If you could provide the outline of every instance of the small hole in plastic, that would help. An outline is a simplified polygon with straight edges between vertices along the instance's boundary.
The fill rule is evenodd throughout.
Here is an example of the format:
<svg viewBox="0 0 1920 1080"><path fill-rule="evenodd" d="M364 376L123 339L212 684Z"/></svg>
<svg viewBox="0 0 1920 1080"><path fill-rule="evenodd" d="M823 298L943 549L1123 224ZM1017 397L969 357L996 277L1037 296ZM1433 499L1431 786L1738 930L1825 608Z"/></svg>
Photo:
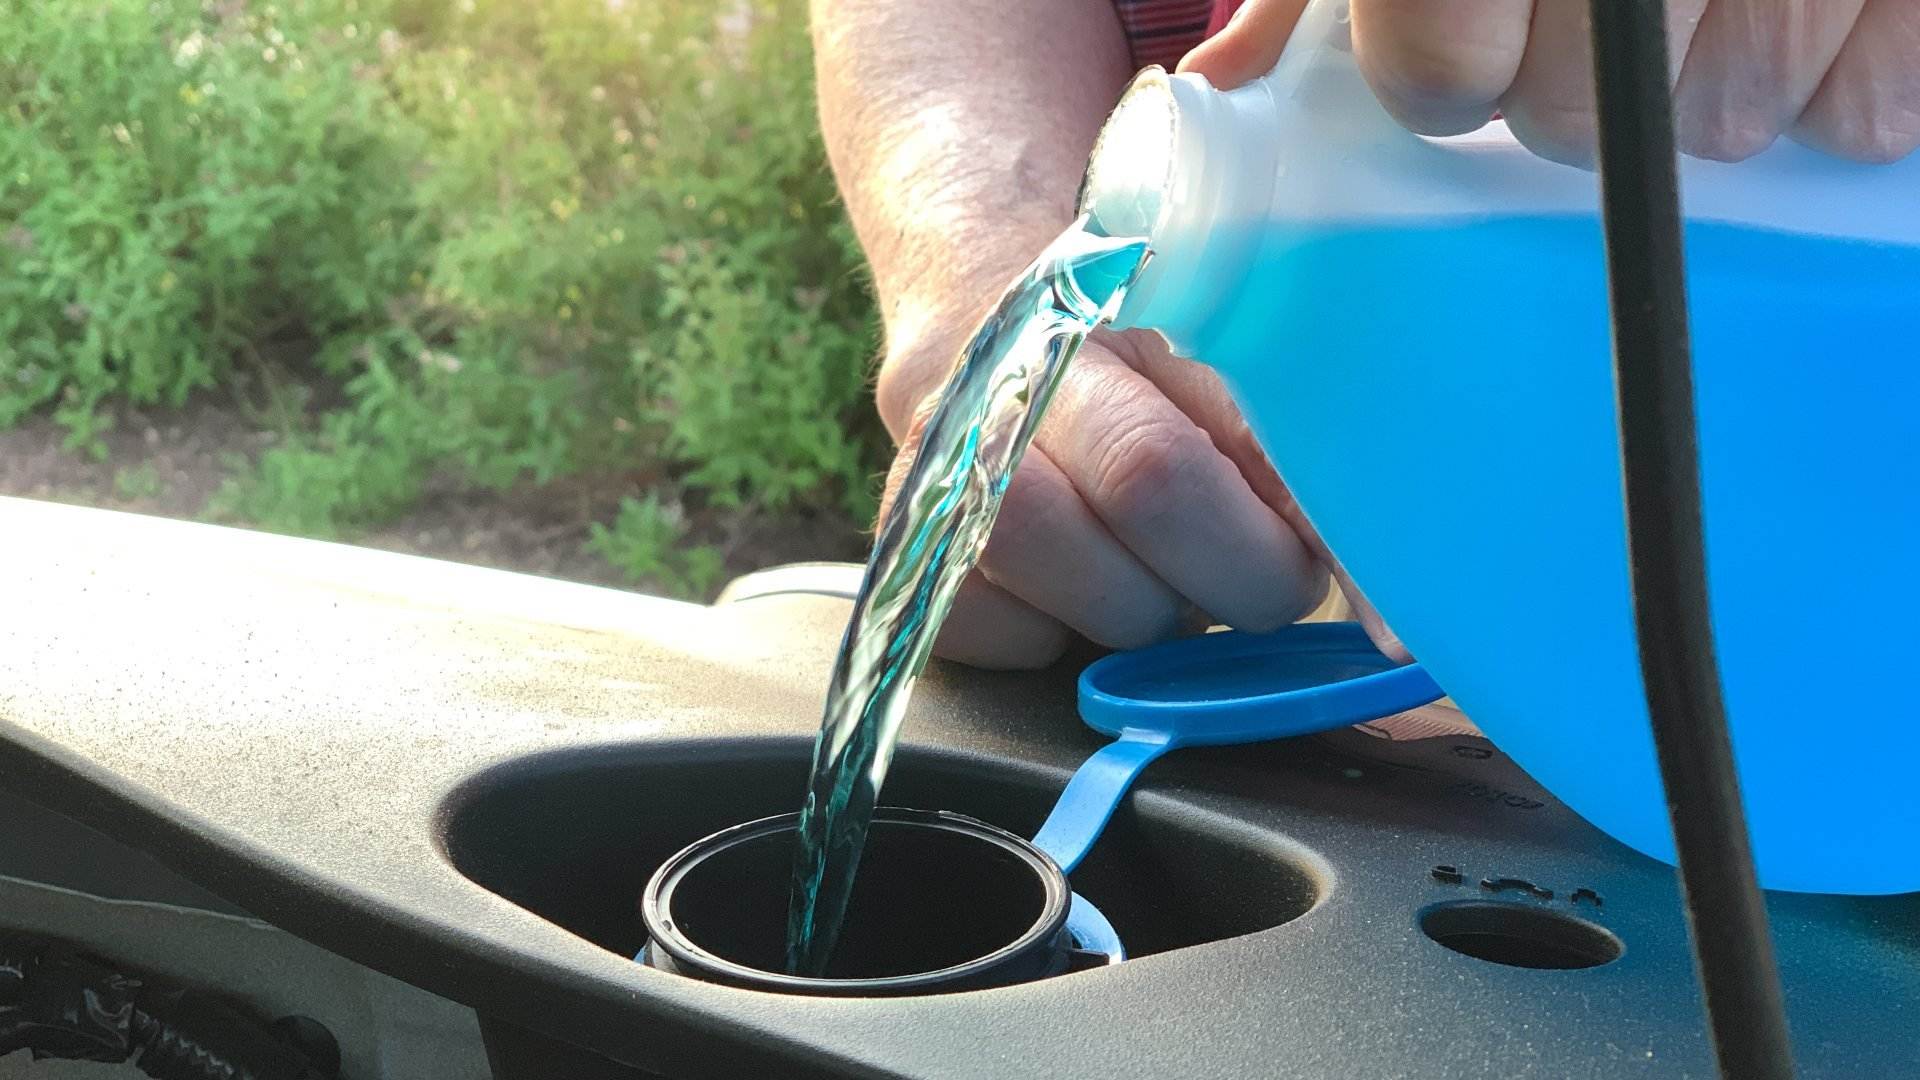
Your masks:
<svg viewBox="0 0 1920 1080"><path fill-rule="evenodd" d="M1594 923L1554 910L1528 904L1492 901L1460 901L1434 905L1421 912L1418 924L1427 937L1450 950L1491 963L1530 969L1565 970L1598 967L1618 959L1626 949L1617 936Z"/></svg>

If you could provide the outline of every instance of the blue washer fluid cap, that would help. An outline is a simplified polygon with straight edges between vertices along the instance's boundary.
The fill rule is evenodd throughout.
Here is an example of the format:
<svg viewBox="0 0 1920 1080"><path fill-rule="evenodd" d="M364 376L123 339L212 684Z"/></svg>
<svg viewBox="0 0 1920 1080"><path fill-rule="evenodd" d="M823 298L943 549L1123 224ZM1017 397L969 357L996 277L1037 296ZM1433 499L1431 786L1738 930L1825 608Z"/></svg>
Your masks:
<svg viewBox="0 0 1920 1080"><path fill-rule="evenodd" d="M1183 746L1244 744L1312 733L1380 719L1436 701L1444 692L1418 664L1399 664L1378 651L1358 623L1300 623L1266 635L1227 631L1188 638L1102 658L1084 670L1079 681L1079 715L1091 728L1118 738L1091 756L1075 774L1033 842L1069 872L1087 855L1136 776L1163 753Z"/></svg>
<svg viewBox="0 0 1920 1080"><path fill-rule="evenodd" d="M1105 734L1152 733L1166 740L1169 748L1257 742L1374 721L1436 701L1445 694L1419 664L1401 664L1380 653L1357 622L1299 623L1265 635L1226 631L1186 638L1103 658L1084 670L1079 681L1079 710L1084 723Z"/></svg>

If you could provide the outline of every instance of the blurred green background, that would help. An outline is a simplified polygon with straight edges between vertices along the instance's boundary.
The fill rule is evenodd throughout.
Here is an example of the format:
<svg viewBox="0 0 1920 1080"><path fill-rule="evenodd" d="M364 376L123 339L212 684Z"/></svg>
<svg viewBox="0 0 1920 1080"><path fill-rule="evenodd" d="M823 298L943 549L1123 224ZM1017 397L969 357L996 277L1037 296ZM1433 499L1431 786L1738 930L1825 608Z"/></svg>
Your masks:
<svg viewBox="0 0 1920 1080"><path fill-rule="evenodd" d="M866 396L876 328L858 250L840 212L815 125L802 0L0 0L0 491L235 523L690 595L708 593L726 573L788 558L858 558L886 443Z"/></svg>

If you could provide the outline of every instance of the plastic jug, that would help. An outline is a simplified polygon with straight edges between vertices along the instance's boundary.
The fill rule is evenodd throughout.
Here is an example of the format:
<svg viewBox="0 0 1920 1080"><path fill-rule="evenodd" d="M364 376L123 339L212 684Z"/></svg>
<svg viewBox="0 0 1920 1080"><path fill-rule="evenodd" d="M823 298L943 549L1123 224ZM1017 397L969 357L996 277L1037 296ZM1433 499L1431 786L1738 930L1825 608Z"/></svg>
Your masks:
<svg viewBox="0 0 1920 1080"><path fill-rule="evenodd" d="M1427 139L1400 129L1377 103L1352 60L1343 2L1314 0L1275 70L1247 87L1220 93L1198 77L1143 73L1113 113L1090 162L1081 205L1108 234L1148 236L1154 253L1117 323L1160 330L1178 352L1217 367L1315 527L1419 660L1500 746L1576 811L1637 850L1671 862L1672 844L1640 682L1630 604L1596 175L1531 156L1498 121L1471 135ZM1889 166L1853 165L1784 143L1745 163L1682 162L1710 588L1727 708L1762 883L1770 888L1857 893L1920 891L1920 724L1906 702L1919 669L1912 628L1920 590L1920 158Z"/></svg>

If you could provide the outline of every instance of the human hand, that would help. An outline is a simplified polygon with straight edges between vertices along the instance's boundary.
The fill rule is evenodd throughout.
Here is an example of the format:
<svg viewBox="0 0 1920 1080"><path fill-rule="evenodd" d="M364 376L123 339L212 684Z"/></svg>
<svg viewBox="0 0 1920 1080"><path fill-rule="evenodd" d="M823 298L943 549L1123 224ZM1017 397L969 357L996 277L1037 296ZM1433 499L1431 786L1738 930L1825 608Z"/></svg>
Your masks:
<svg viewBox="0 0 1920 1080"><path fill-rule="evenodd" d="M1218 622L1253 631L1276 629L1315 609L1327 595L1327 574L1315 539L1212 371L1172 358L1155 335L1103 334L1088 343L1070 365L1033 443L1017 470L978 568L966 580L935 648L939 655L976 666L1010 668L1040 667L1059 656L1077 635L1116 649L1137 647ZM891 503L936 395L923 391L950 368L956 348L948 341L929 348L896 350L883 367L877 399L892 431L906 436L885 493Z"/></svg>
<svg viewBox="0 0 1920 1080"><path fill-rule="evenodd" d="M1676 136L1683 153L1732 162L1759 153L1784 134L1813 148L1864 162L1893 162L1920 147L1920 4L1913 0L1669 0L1669 38L1675 76ZM1351 22L1357 62L1387 110L1415 132L1443 136L1475 130L1500 111L1521 143L1545 157L1575 165L1591 164L1596 143L1587 0L1351 0ZM1188 54L1180 69L1199 73L1221 88L1235 86L1267 72L1276 61L1307 0L1247 0L1226 29Z"/></svg>

